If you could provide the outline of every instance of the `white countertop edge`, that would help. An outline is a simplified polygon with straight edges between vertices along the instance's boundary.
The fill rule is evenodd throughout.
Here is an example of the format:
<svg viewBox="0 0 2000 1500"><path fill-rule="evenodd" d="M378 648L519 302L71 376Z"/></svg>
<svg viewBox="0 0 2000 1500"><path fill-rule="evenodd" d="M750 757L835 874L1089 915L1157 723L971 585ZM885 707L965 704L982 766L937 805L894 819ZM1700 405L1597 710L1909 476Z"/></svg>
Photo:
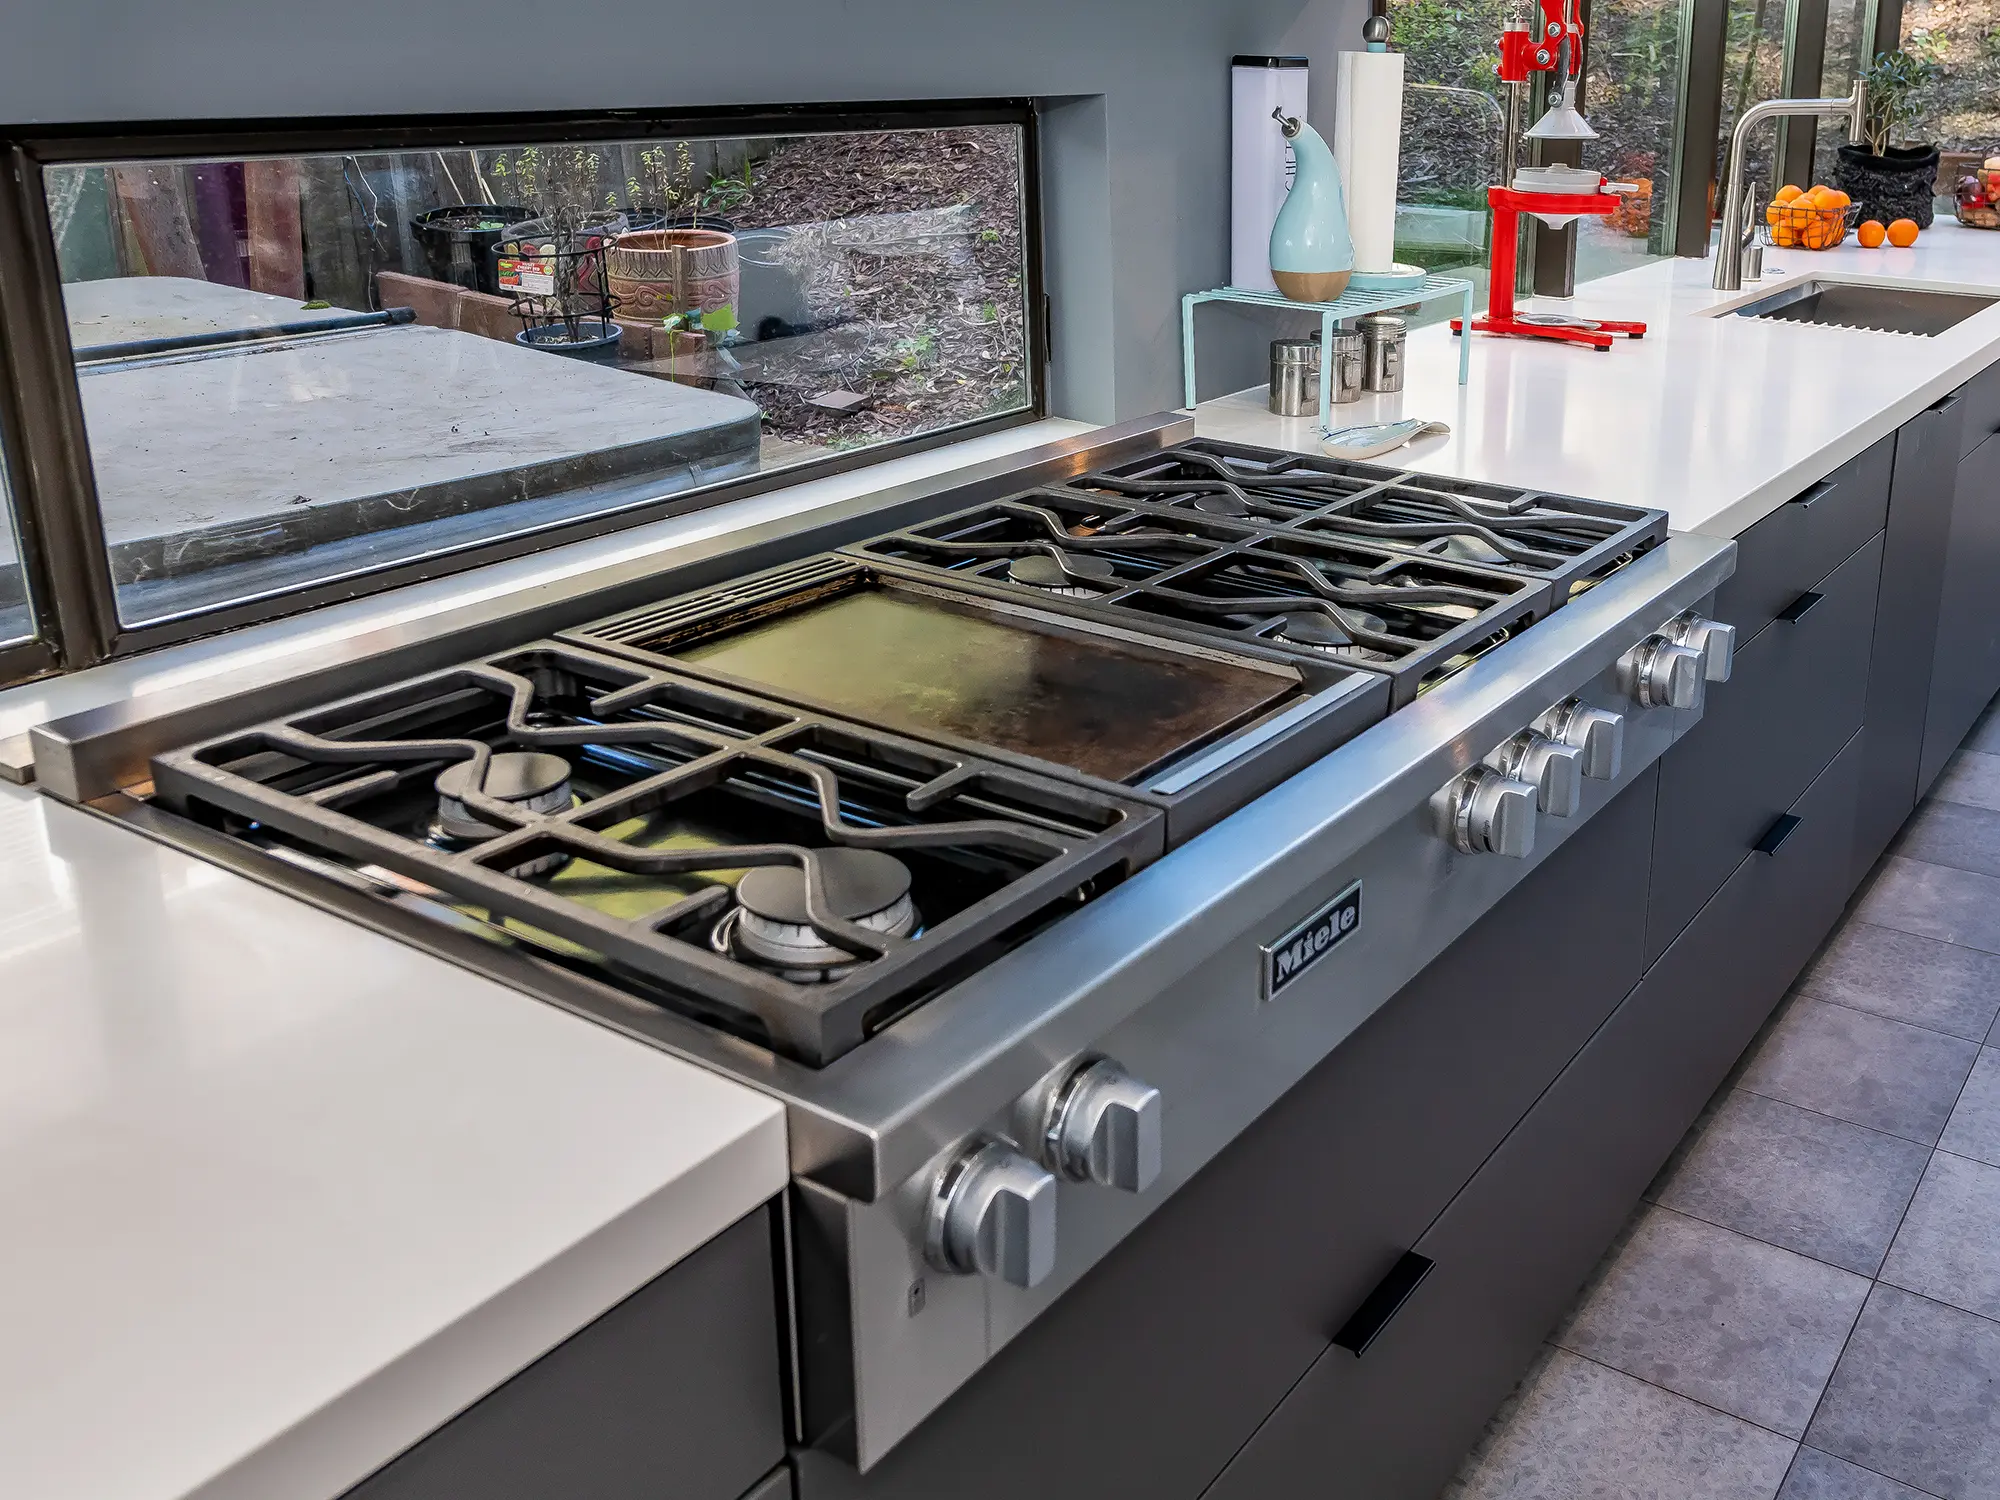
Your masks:
<svg viewBox="0 0 2000 1500"><path fill-rule="evenodd" d="M790 1180L783 1108L766 1098L753 1125L619 1216L296 1424L186 1494L184 1500L325 1500L350 1488L779 1193Z"/></svg>

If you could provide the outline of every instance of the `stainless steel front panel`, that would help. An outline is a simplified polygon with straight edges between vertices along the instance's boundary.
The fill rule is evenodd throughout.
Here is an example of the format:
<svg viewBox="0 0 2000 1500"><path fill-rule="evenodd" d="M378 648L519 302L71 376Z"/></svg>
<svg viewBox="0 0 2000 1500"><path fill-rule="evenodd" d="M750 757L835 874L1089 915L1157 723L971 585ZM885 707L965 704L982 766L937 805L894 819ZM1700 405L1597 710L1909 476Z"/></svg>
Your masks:
<svg viewBox="0 0 2000 1500"><path fill-rule="evenodd" d="M1615 583L1593 591L1489 660L1332 754L904 1024L892 1049L865 1048L860 1072L913 1074L888 1060L899 1047L932 1052L984 1032L978 1068L962 1062L953 1085L873 1135L884 1189L866 1198L808 1186L819 1243L846 1282L845 1305L802 1306L807 1345L852 1352L845 1369L803 1366L811 1431L866 1470L1261 1114L1700 719L1699 710L1639 709L1620 687L1616 658L1678 609L1696 605L1728 572L1730 544L1678 537ZM1023 1138L1015 1099L1051 1070L1085 1051L1102 1051L1163 1092L1167 1107L1163 1176L1141 1196L1066 1182L1060 1186L1056 1272L1033 1290L939 1273L923 1259L923 1214L930 1183L959 1143L986 1134ZM1436 835L1427 795L1568 694L1626 715L1625 752L1617 780L1585 780L1583 806L1574 819L1541 818L1534 853L1525 861L1456 852ZM1348 938L1270 1002L1262 999L1262 949L1358 881L1364 915ZM920 1162L904 1154L924 1138L937 1148ZM990 1108L979 1117L959 1112L983 1096ZM1034 1016L1003 1043L997 1032Z"/></svg>

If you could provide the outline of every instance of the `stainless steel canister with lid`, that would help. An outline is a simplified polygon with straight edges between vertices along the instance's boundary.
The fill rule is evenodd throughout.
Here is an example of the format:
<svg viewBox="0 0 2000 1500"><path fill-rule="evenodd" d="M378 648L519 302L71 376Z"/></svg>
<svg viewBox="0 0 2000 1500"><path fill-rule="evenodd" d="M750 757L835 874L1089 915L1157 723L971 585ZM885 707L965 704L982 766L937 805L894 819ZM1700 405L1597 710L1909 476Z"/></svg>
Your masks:
<svg viewBox="0 0 2000 1500"><path fill-rule="evenodd" d="M1336 330L1332 337L1332 343L1325 356L1330 361L1329 404L1344 404L1358 401L1362 393L1365 355L1363 337L1358 331Z"/></svg>
<svg viewBox="0 0 2000 1500"><path fill-rule="evenodd" d="M1317 415L1319 407L1320 348L1314 339L1275 339L1270 346L1269 411L1284 418Z"/></svg>
<svg viewBox="0 0 2000 1500"><path fill-rule="evenodd" d="M1356 326L1365 342L1364 383L1368 390L1383 393L1397 392L1403 389L1405 354L1408 327L1406 318L1389 314L1373 314L1356 319Z"/></svg>

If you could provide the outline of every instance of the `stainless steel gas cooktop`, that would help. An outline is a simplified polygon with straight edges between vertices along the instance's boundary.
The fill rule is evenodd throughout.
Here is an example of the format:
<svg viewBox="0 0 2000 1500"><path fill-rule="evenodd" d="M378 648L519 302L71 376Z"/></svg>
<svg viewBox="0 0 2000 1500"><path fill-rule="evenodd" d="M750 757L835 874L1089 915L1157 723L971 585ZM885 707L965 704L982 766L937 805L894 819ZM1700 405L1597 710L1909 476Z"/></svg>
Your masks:
<svg viewBox="0 0 2000 1500"><path fill-rule="evenodd" d="M1660 512L1185 438L1186 422L1168 417L740 535L675 571L538 601L519 617L228 696L144 699L35 731L44 789L778 1096L786 1103L794 1179L786 1219L798 1439L867 1469L910 1430L1698 720L1709 684L1728 677L1729 633L1697 612L1734 565L1732 543L1667 535Z"/></svg>

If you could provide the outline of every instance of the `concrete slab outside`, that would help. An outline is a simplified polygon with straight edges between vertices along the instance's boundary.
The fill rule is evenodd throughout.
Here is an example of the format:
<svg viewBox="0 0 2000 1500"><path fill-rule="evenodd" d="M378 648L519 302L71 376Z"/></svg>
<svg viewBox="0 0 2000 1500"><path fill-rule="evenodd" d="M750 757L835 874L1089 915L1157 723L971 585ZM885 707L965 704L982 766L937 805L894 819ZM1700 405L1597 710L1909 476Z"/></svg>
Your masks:
<svg viewBox="0 0 2000 1500"><path fill-rule="evenodd" d="M72 347L82 354L95 347L158 339L229 333L233 331L344 319L366 309L309 309L296 299L191 278L134 276L68 283L63 290Z"/></svg>
<svg viewBox="0 0 2000 1500"><path fill-rule="evenodd" d="M662 494L756 467L761 414L749 401L443 329L407 325L88 366L79 373L95 475L115 576L122 586L156 584L250 562L289 575L316 549L353 541L379 557L383 532L423 524L409 555Z"/></svg>

